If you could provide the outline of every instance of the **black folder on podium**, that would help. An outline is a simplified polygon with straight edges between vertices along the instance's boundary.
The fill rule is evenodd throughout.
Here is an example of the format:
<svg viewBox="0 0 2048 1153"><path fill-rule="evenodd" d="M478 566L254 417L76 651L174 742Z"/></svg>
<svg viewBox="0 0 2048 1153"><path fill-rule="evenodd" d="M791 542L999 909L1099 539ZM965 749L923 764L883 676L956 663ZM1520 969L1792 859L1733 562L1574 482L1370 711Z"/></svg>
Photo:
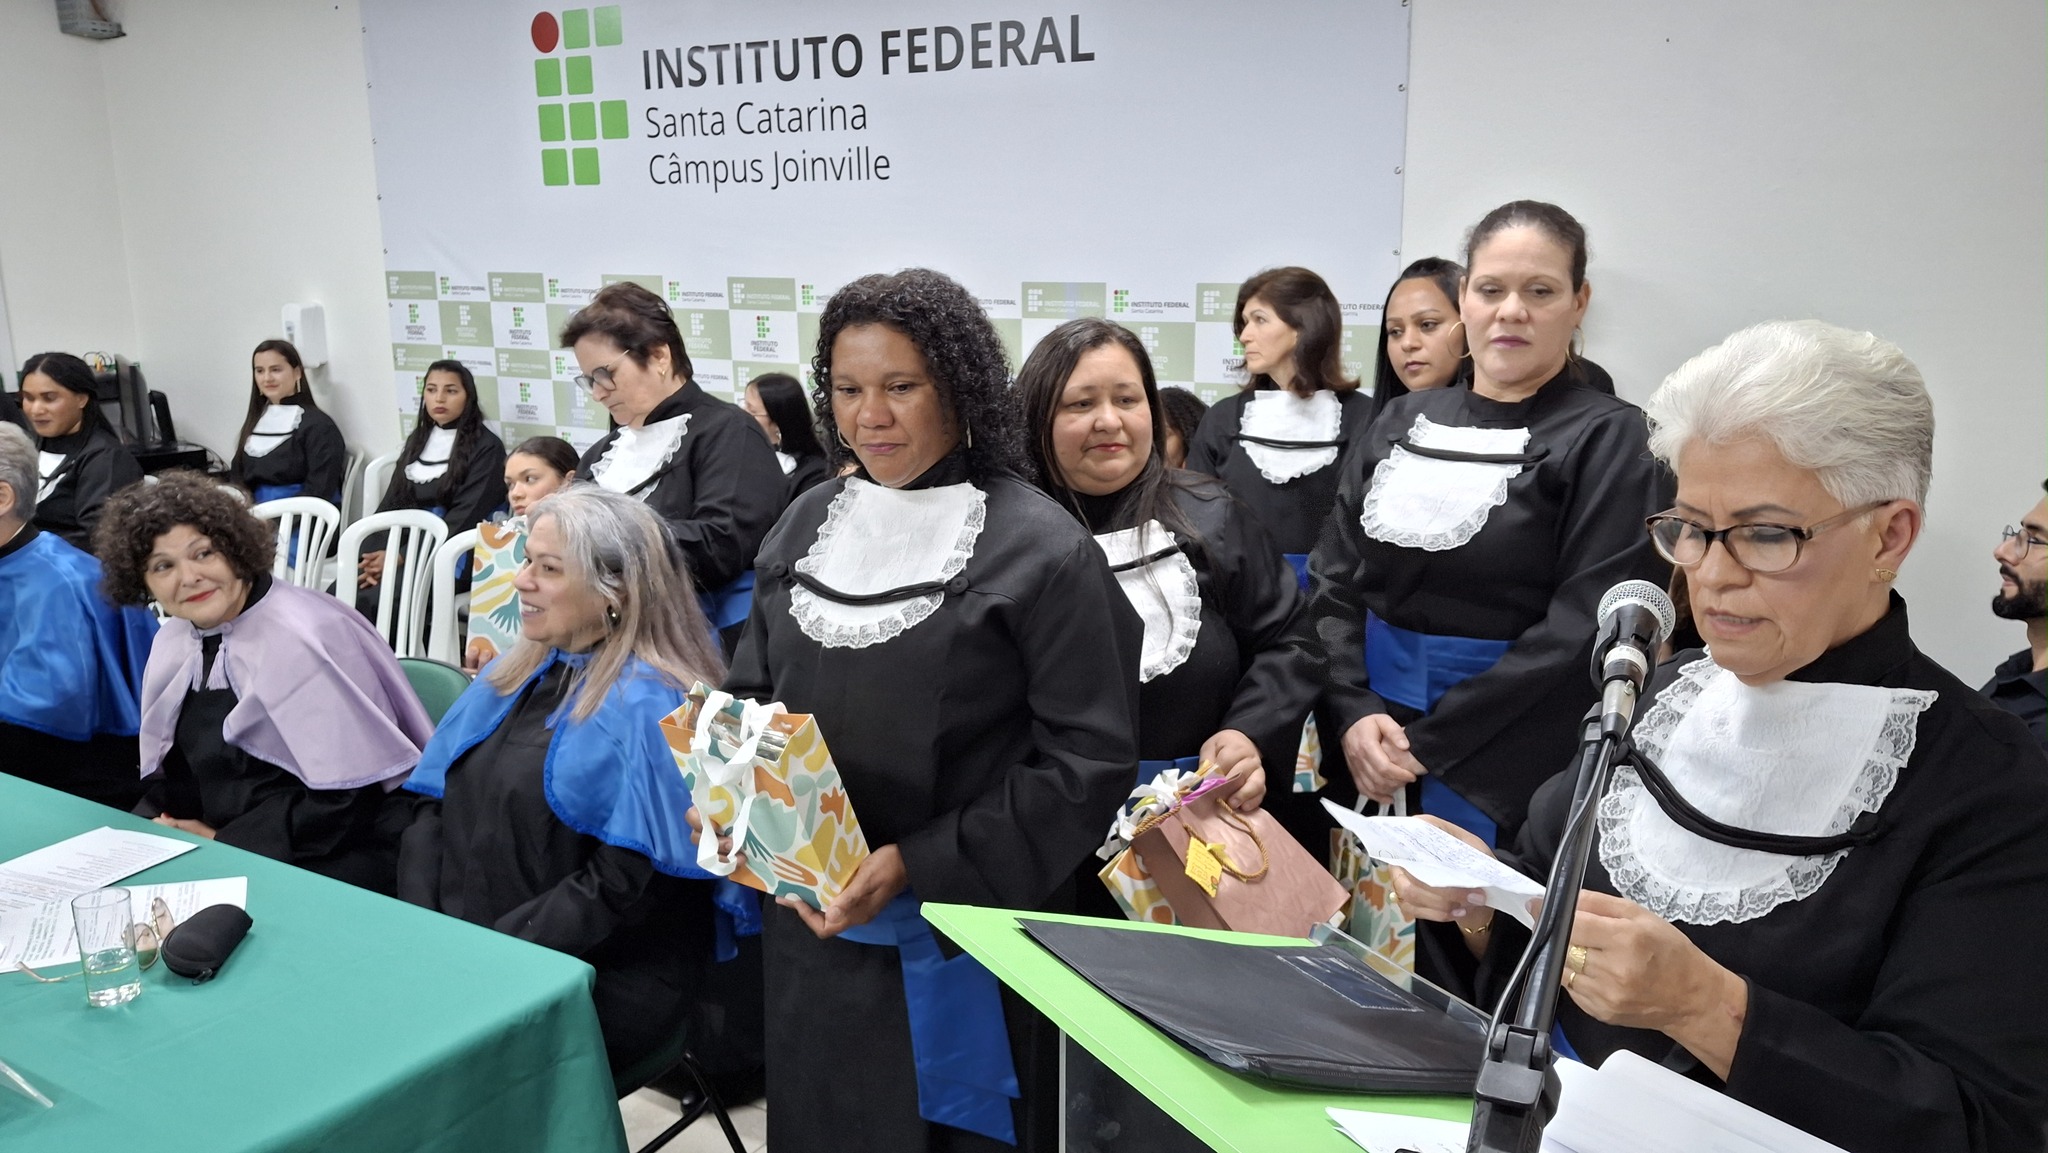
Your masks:
<svg viewBox="0 0 2048 1153"><path fill-rule="evenodd" d="M1332 931L1319 942L1282 947L1130 932L1119 928L1019 918L1018 924L1035 940L1099 990L1203 1058L1232 1071L1297 1086L1365 1092L1468 1095L1473 1091L1483 1054L1485 1018L1477 1010L1404 973L1384 974L1361 945Z"/></svg>

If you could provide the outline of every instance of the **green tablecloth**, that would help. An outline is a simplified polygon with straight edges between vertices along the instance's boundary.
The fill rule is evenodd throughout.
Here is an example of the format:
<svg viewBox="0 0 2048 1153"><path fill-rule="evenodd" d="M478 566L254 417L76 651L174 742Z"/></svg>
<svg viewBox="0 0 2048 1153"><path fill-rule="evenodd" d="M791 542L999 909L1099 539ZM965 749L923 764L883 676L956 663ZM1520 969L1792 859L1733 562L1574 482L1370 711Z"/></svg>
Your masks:
<svg viewBox="0 0 2048 1153"><path fill-rule="evenodd" d="M200 848L128 879L131 884L247 875L253 930L215 981L197 987L156 967L144 975L144 994L124 1007L88 1010L79 982L42 986L21 973L0 974L0 1055L56 1102L51 1110L0 1088L0 1148L12 1153L307 1151L620 1151L625 1143L589 990L593 970L570 957L232 848L165 828L0 774L0 860L103 825L141 829L199 842Z"/></svg>
<svg viewBox="0 0 2048 1153"><path fill-rule="evenodd" d="M1233 1074L1193 1054L1093 987L1016 926L1017 917L1103 925L1102 920L955 905L926 904L922 911L929 922L1047 1016L1070 1037L1212 1148L1243 1153L1358 1153L1358 1147L1333 1127L1324 1109L1335 1107L1466 1121L1471 1116L1471 1101L1465 1098L1359 1095L1296 1089ZM1122 922L1129 931L1178 933L1257 944L1299 943L1282 938Z"/></svg>

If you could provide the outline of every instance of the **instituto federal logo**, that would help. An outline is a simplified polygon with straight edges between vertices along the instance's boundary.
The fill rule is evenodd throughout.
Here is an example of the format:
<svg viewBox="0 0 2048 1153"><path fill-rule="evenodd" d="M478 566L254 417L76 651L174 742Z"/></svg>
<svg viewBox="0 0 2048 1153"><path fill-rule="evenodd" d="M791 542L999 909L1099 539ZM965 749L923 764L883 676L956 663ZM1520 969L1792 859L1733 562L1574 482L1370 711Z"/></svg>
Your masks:
<svg viewBox="0 0 2048 1153"><path fill-rule="evenodd" d="M530 28L531 41L541 56L534 61L540 141L543 185L599 185L601 177L598 149L592 144L573 143L629 137L627 101L587 99L595 95L590 47L613 47L623 43L621 8L617 5L563 10L559 17L548 11L534 15ZM587 98L561 101L563 96Z"/></svg>

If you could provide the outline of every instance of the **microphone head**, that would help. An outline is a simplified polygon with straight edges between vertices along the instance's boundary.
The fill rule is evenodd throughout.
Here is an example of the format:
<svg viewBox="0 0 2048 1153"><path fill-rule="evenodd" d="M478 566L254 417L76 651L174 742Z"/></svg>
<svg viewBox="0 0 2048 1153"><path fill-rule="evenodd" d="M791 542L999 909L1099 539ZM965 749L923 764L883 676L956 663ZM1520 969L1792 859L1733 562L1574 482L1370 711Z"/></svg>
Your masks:
<svg viewBox="0 0 2048 1153"><path fill-rule="evenodd" d="M1642 580L1630 580L1616 585L1609 589L1599 602L1597 613L1598 623L1603 634L1608 630L1618 612L1629 606L1638 606L1653 614L1657 623L1657 633L1649 640L1652 646L1659 645L1673 634L1676 623L1676 614L1672 601L1665 590L1650 582Z"/></svg>

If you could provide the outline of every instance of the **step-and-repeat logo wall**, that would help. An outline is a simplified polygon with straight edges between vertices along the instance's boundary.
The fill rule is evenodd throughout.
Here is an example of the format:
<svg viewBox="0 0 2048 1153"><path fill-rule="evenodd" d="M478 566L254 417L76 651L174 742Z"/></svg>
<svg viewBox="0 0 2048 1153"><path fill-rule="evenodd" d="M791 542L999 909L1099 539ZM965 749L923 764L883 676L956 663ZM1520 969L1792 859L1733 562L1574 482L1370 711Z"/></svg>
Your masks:
<svg viewBox="0 0 2048 1153"><path fill-rule="evenodd" d="M605 284L632 279L670 303L703 387L732 398L763 372L806 376L821 311L836 286L864 273L923 264L952 274L976 293L1018 363L1047 331L1076 316L1105 316L1131 328L1151 353L1159 379L1216 400L1243 381L1231 319L1239 280L1264 267L1300 263L1322 272L1344 305L1344 357L1352 372L1369 372L1384 292L1398 267L1408 25L1404 0L1199 0L1168 6L1080 0L1054 13L1017 8L1005 0L893 0L825 7L796 3L643 2L543 11L509 0L364 0L364 33L386 253L395 418L409 428L427 363L458 358L476 373L488 415L508 441L549 433L586 447L607 428L607 413L572 385L577 363L554 343L567 319Z"/></svg>

